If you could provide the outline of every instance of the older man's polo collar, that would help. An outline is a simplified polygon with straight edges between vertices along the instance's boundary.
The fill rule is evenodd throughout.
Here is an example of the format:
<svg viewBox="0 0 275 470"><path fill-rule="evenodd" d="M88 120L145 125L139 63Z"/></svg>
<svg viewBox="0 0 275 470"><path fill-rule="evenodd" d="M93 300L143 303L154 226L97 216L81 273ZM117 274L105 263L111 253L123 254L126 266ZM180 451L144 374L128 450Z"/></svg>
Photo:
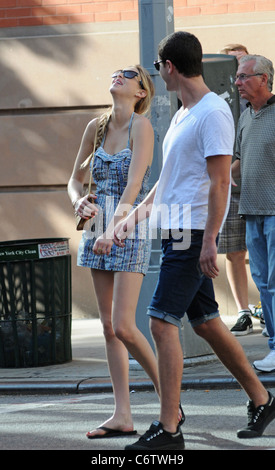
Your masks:
<svg viewBox="0 0 275 470"><path fill-rule="evenodd" d="M271 105L275 103L275 95L274 95L270 98L269 98L264 106L269 105ZM246 106L249 107L251 107L252 106L250 102L247 102Z"/></svg>

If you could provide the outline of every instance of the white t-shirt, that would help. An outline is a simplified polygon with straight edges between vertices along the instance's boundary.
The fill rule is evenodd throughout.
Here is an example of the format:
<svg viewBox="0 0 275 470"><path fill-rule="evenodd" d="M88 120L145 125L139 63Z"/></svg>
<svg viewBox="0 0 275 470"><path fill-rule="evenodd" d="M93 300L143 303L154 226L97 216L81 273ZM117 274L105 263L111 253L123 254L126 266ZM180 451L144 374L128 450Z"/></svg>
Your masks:
<svg viewBox="0 0 275 470"><path fill-rule="evenodd" d="M186 109L181 115L182 107L173 117L163 143L163 166L161 172L150 218L150 227L153 229L158 227L164 229L197 229L204 230L208 213L208 196L210 184L210 180L207 170L207 157L218 155L233 155L234 135L234 120L230 109L227 103L212 92L208 92L191 110ZM228 207L230 197L229 193L228 198Z"/></svg>

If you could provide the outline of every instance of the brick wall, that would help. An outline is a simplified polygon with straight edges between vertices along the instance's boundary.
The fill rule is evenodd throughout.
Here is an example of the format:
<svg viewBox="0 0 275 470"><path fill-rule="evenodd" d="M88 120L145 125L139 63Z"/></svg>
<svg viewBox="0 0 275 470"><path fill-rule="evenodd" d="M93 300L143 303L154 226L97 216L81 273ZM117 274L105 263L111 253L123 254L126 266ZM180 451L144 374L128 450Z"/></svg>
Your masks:
<svg viewBox="0 0 275 470"><path fill-rule="evenodd" d="M88 23L112 21L137 20L138 16L138 0L122 0L118 1L114 0L110 1L100 0L1 0L0 11L0 27L33 26L84 23Z"/></svg>
<svg viewBox="0 0 275 470"><path fill-rule="evenodd" d="M138 20L138 0L40 0L1 0L0 9L0 27L4 28L8 27L50 25L117 21ZM183 0L174 0L175 17L207 15L234 13L243 13L275 10L275 0Z"/></svg>
<svg viewBox="0 0 275 470"><path fill-rule="evenodd" d="M202 0L174 0L174 10L175 17L209 15L221 14L244 13L266 11L271 11L275 9L275 0Z"/></svg>

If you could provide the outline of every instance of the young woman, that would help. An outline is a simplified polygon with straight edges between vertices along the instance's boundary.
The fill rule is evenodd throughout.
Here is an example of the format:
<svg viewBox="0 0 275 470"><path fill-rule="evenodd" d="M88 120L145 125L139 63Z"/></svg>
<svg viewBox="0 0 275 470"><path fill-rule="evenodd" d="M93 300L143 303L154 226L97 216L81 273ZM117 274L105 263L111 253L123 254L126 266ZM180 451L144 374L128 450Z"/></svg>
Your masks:
<svg viewBox="0 0 275 470"><path fill-rule="evenodd" d="M134 434L129 395L129 362L128 351L139 362L150 377L158 394L158 376L155 356L148 342L135 325L135 313L143 278L148 268L151 244L145 230L141 235L137 229L134 237L127 240L125 248L119 248L113 244L113 230L116 223L143 200L148 191L148 181L153 154L154 135L151 123L144 114L148 112L154 93L153 85L149 74L142 66L136 65L115 72L112 76L110 91L113 102L111 110L99 118L91 121L85 130L68 187L68 192L76 212L79 216L92 220L86 223L78 253L78 265L91 268L96 295L106 343L106 353L114 392L115 408L113 416L96 429L87 433L87 437L92 439L124 434ZM88 197L82 197L85 173L89 168L89 157L94 142L97 127L97 149L95 153L92 173L96 188L95 203L89 202Z"/></svg>

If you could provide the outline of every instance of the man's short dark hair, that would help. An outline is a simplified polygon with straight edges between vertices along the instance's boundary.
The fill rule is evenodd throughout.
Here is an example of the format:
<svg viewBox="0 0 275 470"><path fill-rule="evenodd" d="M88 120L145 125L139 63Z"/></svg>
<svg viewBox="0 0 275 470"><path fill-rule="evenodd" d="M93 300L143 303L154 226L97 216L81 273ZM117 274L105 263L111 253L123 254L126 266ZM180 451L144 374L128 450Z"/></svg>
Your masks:
<svg viewBox="0 0 275 470"><path fill-rule="evenodd" d="M159 56L162 61L170 60L176 67L178 71L188 77L190 77L202 75L202 48L198 39L192 34L188 32L178 31L166 37L159 43L158 52Z"/></svg>

